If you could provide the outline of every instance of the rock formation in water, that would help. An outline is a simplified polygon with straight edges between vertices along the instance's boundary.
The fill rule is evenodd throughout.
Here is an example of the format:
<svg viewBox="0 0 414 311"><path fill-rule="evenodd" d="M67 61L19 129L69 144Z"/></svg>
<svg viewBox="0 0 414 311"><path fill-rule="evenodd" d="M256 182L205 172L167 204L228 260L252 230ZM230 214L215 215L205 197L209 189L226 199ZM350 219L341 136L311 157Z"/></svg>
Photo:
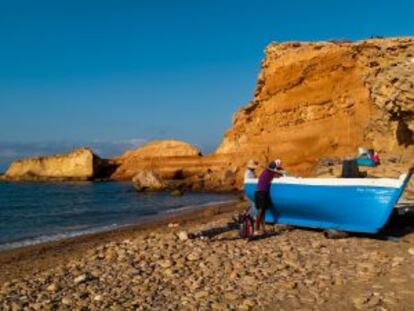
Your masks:
<svg viewBox="0 0 414 311"><path fill-rule="evenodd" d="M253 100L234 115L232 128L228 130L215 155L233 155L238 167L249 158L258 159L263 165L272 158L281 158L290 171L301 174L313 174L317 161L324 157L343 157L355 155L357 148L362 146L375 148L383 157L398 157L399 161L410 162L414 151L414 37L404 37L385 39L373 39L355 42L300 42L272 43L266 49Z"/></svg>
<svg viewBox="0 0 414 311"><path fill-rule="evenodd" d="M159 175L163 178L178 178L182 175L186 174L186 165L188 161L193 161L199 159L201 156L201 151L197 148L185 142L174 140L161 140L159 141L152 141L144 145L139 147L135 150L125 152L124 154L114 159L114 160L119 166L112 176L114 179L130 179L142 170L156 170Z"/></svg>
<svg viewBox="0 0 414 311"><path fill-rule="evenodd" d="M68 153L41 157L37 157L14 161L10 166L3 177L3 179L10 180L89 180L103 176L108 175L108 171L109 165L107 161L100 158L96 155L88 148L81 148Z"/></svg>
<svg viewBox="0 0 414 311"><path fill-rule="evenodd" d="M136 174L132 179L132 183L133 183L135 188L139 191L157 191L164 190L166 187L165 182L155 173L152 171L142 170Z"/></svg>
<svg viewBox="0 0 414 311"><path fill-rule="evenodd" d="M137 189L154 188L158 188L157 181L152 188L150 184L152 179L147 180L144 176L151 176L154 174L162 180L163 188L169 190L176 189L198 191L204 190L215 191L228 191L236 189L235 180L235 171L237 168L231 166L231 160L226 156L215 157L207 156L202 156L201 151L197 148L182 141L170 140L163 140L159 141L153 141L132 151L127 152L114 160L117 166L117 168L111 178L117 180L130 180L135 178Z"/></svg>

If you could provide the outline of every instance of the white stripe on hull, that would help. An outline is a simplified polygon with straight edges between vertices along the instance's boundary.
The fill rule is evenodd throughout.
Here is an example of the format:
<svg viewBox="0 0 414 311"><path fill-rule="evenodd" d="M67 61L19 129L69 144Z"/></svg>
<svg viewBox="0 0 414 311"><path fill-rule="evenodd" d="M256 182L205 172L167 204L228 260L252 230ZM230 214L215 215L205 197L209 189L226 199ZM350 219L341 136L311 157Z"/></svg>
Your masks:
<svg viewBox="0 0 414 311"><path fill-rule="evenodd" d="M272 184L295 184L299 185L322 186L359 186L376 187L399 188L402 186L407 174L402 174L399 179L385 178L307 178L289 177L285 177L277 178L273 179ZM245 183L253 184L257 183L258 179L246 179Z"/></svg>

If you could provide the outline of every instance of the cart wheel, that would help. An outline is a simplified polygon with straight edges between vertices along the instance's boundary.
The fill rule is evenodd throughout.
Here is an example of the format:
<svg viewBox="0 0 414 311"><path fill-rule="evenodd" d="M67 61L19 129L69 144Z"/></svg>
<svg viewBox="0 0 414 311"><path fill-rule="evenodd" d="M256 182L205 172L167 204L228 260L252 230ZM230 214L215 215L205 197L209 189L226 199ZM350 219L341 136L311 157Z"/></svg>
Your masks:
<svg viewBox="0 0 414 311"><path fill-rule="evenodd" d="M335 230L336 229L327 229L329 230L325 230L324 233L325 238L332 239L336 239L345 238L349 236L349 234L347 232Z"/></svg>

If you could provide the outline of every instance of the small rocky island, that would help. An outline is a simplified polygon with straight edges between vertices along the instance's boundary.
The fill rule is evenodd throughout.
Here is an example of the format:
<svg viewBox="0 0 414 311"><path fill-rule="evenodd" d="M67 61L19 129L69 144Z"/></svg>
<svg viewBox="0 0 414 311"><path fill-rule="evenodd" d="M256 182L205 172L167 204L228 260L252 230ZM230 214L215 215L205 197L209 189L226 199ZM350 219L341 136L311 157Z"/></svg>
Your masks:
<svg viewBox="0 0 414 311"><path fill-rule="evenodd" d="M4 180L15 181L71 181L69 180L80 181L93 180L107 176L111 166L110 161L102 159L98 156L90 149L85 147L73 151L65 154L59 154L48 156L36 157L19 160L13 162L5 173L1 178Z"/></svg>

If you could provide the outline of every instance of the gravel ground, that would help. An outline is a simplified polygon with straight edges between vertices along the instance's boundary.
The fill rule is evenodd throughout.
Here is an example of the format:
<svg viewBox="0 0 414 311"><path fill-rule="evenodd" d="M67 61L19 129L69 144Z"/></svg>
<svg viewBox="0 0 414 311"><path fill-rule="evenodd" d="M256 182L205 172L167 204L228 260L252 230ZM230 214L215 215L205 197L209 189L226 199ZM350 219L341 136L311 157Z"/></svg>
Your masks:
<svg viewBox="0 0 414 311"><path fill-rule="evenodd" d="M414 229L409 227L397 230L401 237L387 240L380 237L354 236L341 239L326 239L321 231L302 229L279 225L268 227L269 232L255 240L249 241L239 239L236 232L228 232L209 239L187 239L187 233L226 223L231 215L226 213L188 224L183 223L173 228L164 225L150 231L140 232L122 240L106 241L84 250L81 257L69 254L49 266L5 282L0 286L0 305L2 310L321 310L413 310L414 300Z"/></svg>

